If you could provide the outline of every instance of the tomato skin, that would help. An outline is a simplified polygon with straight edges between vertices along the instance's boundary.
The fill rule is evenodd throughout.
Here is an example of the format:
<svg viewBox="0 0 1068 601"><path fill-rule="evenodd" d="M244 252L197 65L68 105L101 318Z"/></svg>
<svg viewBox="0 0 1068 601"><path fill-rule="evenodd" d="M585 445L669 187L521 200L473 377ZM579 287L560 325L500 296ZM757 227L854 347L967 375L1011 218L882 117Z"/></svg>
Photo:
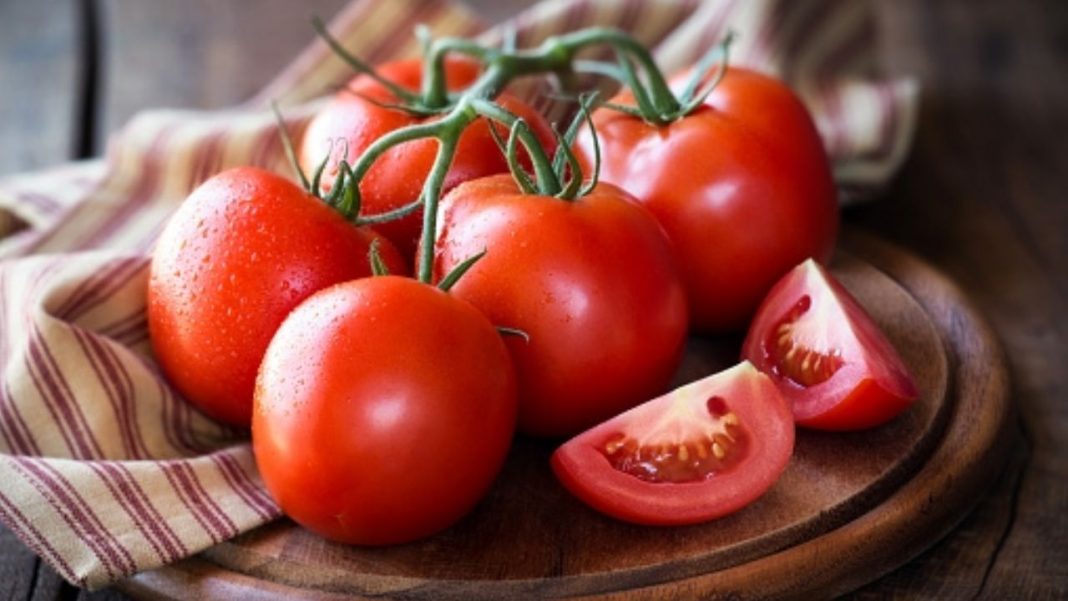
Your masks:
<svg viewBox="0 0 1068 601"><path fill-rule="evenodd" d="M392 245L369 229L354 227L332 209L283 177L257 168L243 167L226 171L204 182L185 200L165 226L153 254L147 293L147 315L153 351L169 381L191 402L213 418L246 428L250 424L255 374L272 335L289 311L313 292L338 282L371 275L367 255L372 239L380 239L380 252L389 267L403 273L406 265Z"/></svg>
<svg viewBox="0 0 1068 601"><path fill-rule="evenodd" d="M498 325L517 328L529 334L529 342L510 336L507 342L517 369L520 386L519 430L535 436L561 436L573 434L665 390L681 358L687 330L686 302L667 239L652 216L612 185L601 185L591 194L570 202L554 198L522 194L509 175L498 175L468 182L455 188L441 203L434 267L435 278L440 278L465 259L487 249L487 253L452 289L453 294L470 301Z"/></svg>
<svg viewBox="0 0 1068 601"><path fill-rule="evenodd" d="M443 530L470 511L483 496L503 464L512 439L516 412L516 380L504 343L490 322L468 303L434 288L403 277L383 276L344 283L317 293L295 309L282 325L266 353L257 384L252 433L254 454L268 490L291 519L333 541L376 546L409 541Z"/></svg>
<svg viewBox="0 0 1068 601"><path fill-rule="evenodd" d="M920 393L905 364L893 346L855 298L821 266L812 260L807 260L786 275L772 289L758 311L743 346L743 357L771 376L792 404L797 424L808 428L837 431L858 430L875 427L892 419L910 406ZM794 321L803 332L797 335L792 326L786 330L792 338L788 344L801 349L816 347L803 338L817 339L828 348L816 349L824 356L835 355L842 364L826 379L805 385L790 377L781 352L775 345L788 315L805 297L812 305Z"/></svg>
<svg viewBox="0 0 1068 601"><path fill-rule="evenodd" d="M383 85L366 75L358 75L313 118L303 136L300 151L300 162L305 172L312 173L329 152L331 157L323 179L331 182L337 172L337 163L344 157L341 143L348 148L347 160L351 163L378 138L396 129L437 118L426 118L374 104L361 96L386 104L399 102ZM421 139L394 147L377 160L360 185L363 204L362 214L372 215L401 207L417 199L435 158L438 146L434 139ZM462 182L487 175L508 172L508 165L492 137L486 119L478 119L467 128L460 138L454 160L443 184L443 194ZM422 225L422 212L418 211L402 219L376 226L411 262ZM544 117L530 106L508 93L503 93L496 99L497 103L526 120L546 148L551 148L555 138ZM422 79L421 60L415 59L390 62L377 68L383 77L409 89L418 90ZM474 82L479 74L479 63L463 59L454 59L446 61L446 83L450 90L460 89ZM497 132L507 139L508 131L502 126L497 126Z"/></svg>
<svg viewBox="0 0 1068 601"><path fill-rule="evenodd" d="M648 525L683 525L703 522L735 512L753 501L773 486L788 464L794 445L794 429L789 406L769 378L744 362L734 367L682 387L602 423L566 442L551 456L551 465L560 482L573 494L596 510L623 521ZM684 441L690 444L690 457L694 455L691 436L697 436L714 422L709 420L710 411L704 411L706 400L715 396L723 399L726 409L737 415L749 444L736 464L703 480L679 482L651 482L640 479L613 467L605 452L605 443L619 432L638 438L651 437L653 443L670 439L674 447Z"/></svg>
<svg viewBox="0 0 1068 601"><path fill-rule="evenodd" d="M719 331L743 328L764 296L781 275L807 257L829 260L839 227L836 191L827 158L818 134L804 106L787 87L770 77L740 68L731 68L702 106L684 118L659 128L634 117L606 108L595 111L592 119L602 148L601 179L628 190L656 215L675 245L690 304L692 325L698 330ZM584 129L576 143L587 164L592 163L592 140L588 129ZM633 106L632 95L623 94L612 101ZM685 74L672 79L676 88L685 81Z"/></svg>

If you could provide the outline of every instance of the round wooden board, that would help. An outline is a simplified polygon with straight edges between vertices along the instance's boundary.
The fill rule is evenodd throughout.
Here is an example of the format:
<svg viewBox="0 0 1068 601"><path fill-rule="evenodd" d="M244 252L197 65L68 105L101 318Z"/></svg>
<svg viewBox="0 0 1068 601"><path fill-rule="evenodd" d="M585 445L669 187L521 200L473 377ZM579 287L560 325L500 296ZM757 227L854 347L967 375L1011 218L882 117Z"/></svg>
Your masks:
<svg viewBox="0 0 1068 601"><path fill-rule="evenodd" d="M360 597L417 599L587 596L639 598L815 598L845 593L890 571L935 542L957 523L1000 471L1012 441L1006 370L997 344L986 325L954 285L925 264L897 248L869 236L846 231L832 270L879 322L912 370L923 395L917 403L893 422L865 433L833 434L799 431L794 457L780 480L763 498L734 515L697 526L669 528L634 527L599 515L572 498L554 479L546 461L554 446L551 442L519 439L495 488L474 513L444 533L421 542L386 548L361 548L330 543L283 520L209 549L197 557L129 579L121 587L131 594L152 598L333 599ZM690 381L736 363L740 339L693 338L677 382Z"/></svg>

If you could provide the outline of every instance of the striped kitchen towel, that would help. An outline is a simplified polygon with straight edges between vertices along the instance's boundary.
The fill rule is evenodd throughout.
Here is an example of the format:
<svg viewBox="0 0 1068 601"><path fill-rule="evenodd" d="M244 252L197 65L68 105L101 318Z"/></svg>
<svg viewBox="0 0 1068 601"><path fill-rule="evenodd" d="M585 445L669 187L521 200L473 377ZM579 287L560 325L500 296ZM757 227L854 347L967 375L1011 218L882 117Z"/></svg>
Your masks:
<svg viewBox="0 0 1068 601"><path fill-rule="evenodd" d="M288 173L266 100L280 99L292 127L298 130L317 106L315 97L347 80L351 71L316 41L252 101L226 112L150 111L135 117L111 142L106 159L8 178L0 183L0 485L0 519L70 583L95 588L184 557L276 518L281 514L262 486L245 433L216 423L191 407L163 380L151 356L144 311L148 253L164 220L196 184L227 167L252 164ZM656 57L668 71L692 61L730 28L738 33L732 61L778 75L797 88L812 111L833 162L838 183L849 199L883 185L900 164L910 143L917 87L909 80L882 78L877 71L872 7L868 2L852 0L590 0L542 2L508 23L487 30L465 7L442 0L354 0L330 26L353 52L372 62L418 53L412 25L426 23L437 35L477 35L489 43L514 28L520 45L533 45L551 34L595 24L622 27L656 49Z"/></svg>

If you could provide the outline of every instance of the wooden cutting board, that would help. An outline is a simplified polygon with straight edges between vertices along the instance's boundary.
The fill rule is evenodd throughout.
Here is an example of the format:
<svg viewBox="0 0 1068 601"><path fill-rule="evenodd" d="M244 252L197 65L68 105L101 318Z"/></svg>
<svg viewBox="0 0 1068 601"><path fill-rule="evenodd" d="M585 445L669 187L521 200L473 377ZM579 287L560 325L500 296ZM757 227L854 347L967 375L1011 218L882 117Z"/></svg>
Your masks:
<svg viewBox="0 0 1068 601"><path fill-rule="evenodd" d="M707 524L669 528L638 527L617 522L592 511L570 496L555 480L546 462L554 443L519 439L495 488L474 513L449 530L422 542L386 548L360 548L329 543L284 519L212 548L195 558L129 579L121 588L146 598L333 599L360 597L418 599L484 599L577 596L621 598L817 598L844 593L873 580L906 562L952 529L1000 472L1014 440L1004 359L991 332L957 288L930 267L896 247L866 235L846 231L832 270L871 312L913 370L923 397L901 417L875 430L845 435L799 431L795 453L783 477L764 497L738 513ZM692 338L676 383L691 381L736 363L741 338Z"/></svg>

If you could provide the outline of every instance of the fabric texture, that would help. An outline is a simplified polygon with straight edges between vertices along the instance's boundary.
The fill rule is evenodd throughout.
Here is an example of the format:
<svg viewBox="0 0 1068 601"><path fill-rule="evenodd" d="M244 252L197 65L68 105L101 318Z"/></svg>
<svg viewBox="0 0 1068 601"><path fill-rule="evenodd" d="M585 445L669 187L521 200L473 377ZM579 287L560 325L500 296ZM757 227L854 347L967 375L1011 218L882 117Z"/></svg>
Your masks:
<svg viewBox="0 0 1068 601"><path fill-rule="evenodd" d="M0 180L0 483L0 519L69 582L93 589L137 572L173 562L281 516L261 483L246 432L222 425L200 414L172 390L153 362L144 309L150 250L166 218L197 184L227 167L252 164L290 174L267 102L277 98L296 133L318 106L317 98L350 78L351 70L317 40L254 99L229 111L151 110L138 115L111 140L106 158ZM731 28L739 35L731 52L732 64L749 66L784 78L799 92L813 114L832 160L844 202L861 199L884 184L902 162L911 139L918 89L910 79L887 79L878 72L872 5L851 0L590 0L542 2L509 22L487 29L466 7L441 0L355 0L331 23L331 30L354 53L371 63L417 54L419 46L411 32L417 23L426 24L437 35L473 35L492 43L514 28L520 48L533 45L552 34L596 24L621 27L655 49L655 57L668 72L694 60ZM546 106L552 99L533 98Z"/></svg>

